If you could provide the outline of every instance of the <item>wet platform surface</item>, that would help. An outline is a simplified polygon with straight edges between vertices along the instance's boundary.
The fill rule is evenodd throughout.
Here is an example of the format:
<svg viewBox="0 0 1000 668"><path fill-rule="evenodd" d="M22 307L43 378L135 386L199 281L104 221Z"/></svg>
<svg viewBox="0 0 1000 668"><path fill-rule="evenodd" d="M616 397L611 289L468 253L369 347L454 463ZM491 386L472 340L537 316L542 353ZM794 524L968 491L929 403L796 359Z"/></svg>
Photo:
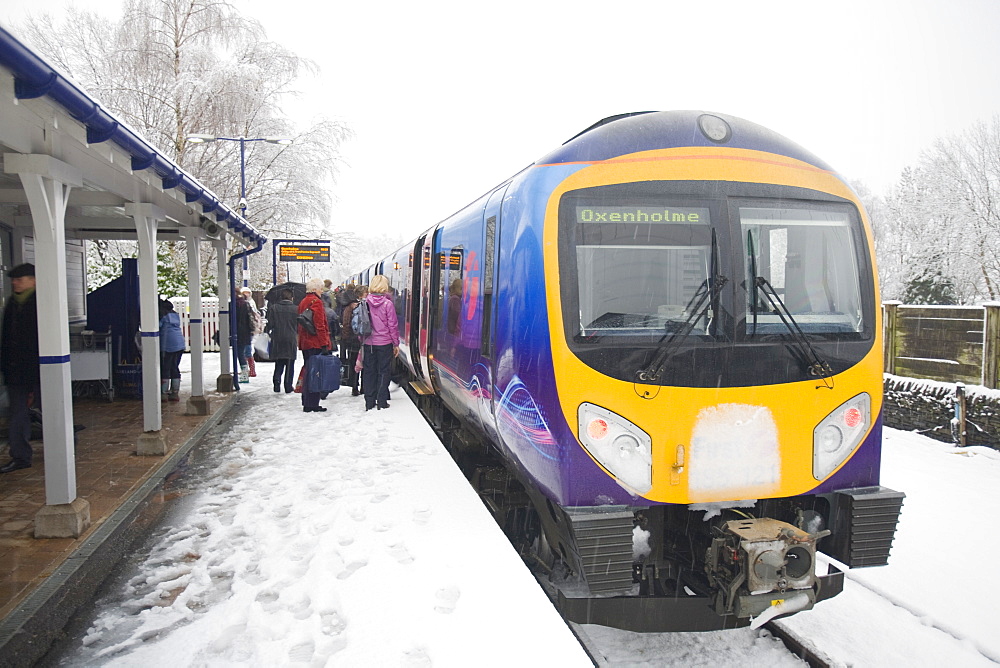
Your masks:
<svg viewBox="0 0 1000 668"><path fill-rule="evenodd" d="M117 398L112 402L97 398L74 398L74 422L84 428L77 433L76 459L77 495L90 503L91 526L78 538L38 539L34 538L34 516L45 505L44 450L41 440L32 441L34 454L33 467L0 475L0 577L0 626L24 613L25 601L41 588L85 544L93 539L112 515L130 501L150 478L158 474L177 452L187 447L236 402L238 394L206 392L210 415L185 415L188 392L182 387L179 402L164 402L162 408L162 433L168 447L164 456L136 456L136 442L143 428L143 408L141 400ZM9 461L4 441L0 463Z"/></svg>

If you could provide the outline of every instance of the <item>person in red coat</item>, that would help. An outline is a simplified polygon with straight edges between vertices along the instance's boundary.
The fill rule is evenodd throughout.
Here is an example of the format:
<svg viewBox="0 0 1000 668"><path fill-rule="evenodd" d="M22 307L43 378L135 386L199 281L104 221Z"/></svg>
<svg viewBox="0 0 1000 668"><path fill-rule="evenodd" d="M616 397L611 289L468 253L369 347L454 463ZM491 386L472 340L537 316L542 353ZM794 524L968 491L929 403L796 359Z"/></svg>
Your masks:
<svg viewBox="0 0 1000 668"><path fill-rule="evenodd" d="M310 357L330 349L331 344L324 304L320 296L325 288L323 279L310 279L306 285L307 294L298 305L298 313L302 315L307 309L312 311L312 320L315 327L315 333L310 333L300 323L298 327L298 347L302 352L304 360L303 368L307 368ZM320 392L309 392L304 389L302 393L303 412L326 412L327 408L319 406Z"/></svg>

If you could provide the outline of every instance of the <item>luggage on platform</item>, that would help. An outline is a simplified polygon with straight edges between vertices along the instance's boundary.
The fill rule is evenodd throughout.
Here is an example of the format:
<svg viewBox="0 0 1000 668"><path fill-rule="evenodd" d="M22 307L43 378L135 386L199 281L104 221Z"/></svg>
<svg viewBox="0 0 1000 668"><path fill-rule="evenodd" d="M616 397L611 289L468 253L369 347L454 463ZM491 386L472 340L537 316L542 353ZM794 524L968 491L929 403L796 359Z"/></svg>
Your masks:
<svg viewBox="0 0 1000 668"><path fill-rule="evenodd" d="M315 354L309 358L306 369L306 385L309 392L325 393L338 390L340 386L341 370L341 364L339 358L331 353Z"/></svg>

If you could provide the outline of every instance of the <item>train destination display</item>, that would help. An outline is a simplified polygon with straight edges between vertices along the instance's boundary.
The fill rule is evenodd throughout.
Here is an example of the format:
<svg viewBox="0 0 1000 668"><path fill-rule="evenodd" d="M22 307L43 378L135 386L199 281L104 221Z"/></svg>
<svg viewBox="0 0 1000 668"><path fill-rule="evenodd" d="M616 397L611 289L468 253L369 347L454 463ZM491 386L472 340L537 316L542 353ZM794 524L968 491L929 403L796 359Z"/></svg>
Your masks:
<svg viewBox="0 0 1000 668"><path fill-rule="evenodd" d="M285 262L330 262L330 249L329 245L282 245L278 247L278 260Z"/></svg>

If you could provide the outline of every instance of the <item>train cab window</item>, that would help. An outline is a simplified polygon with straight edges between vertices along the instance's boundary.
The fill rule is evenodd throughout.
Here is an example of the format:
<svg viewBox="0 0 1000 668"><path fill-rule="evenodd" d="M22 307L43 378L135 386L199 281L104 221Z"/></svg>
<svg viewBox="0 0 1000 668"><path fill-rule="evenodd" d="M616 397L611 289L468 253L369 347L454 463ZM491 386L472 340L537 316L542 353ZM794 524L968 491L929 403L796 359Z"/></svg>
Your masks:
<svg viewBox="0 0 1000 668"><path fill-rule="evenodd" d="M655 337L684 328L689 333L707 334L712 317L711 304L699 299L708 284L712 265L713 234L709 207L691 201L677 202L664 201L656 204L629 204L615 205L580 202L574 208L576 233L575 270L579 303L576 335L583 338L605 336Z"/></svg>
<svg viewBox="0 0 1000 668"><path fill-rule="evenodd" d="M698 387L744 386L765 383L797 382L809 377L809 366L800 350L811 345L815 355L837 372L859 362L874 344L875 301L871 262L860 216L853 204L835 195L782 185L729 182L653 181L596 186L564 193L559 206L559 261L561 308L566 343L579 359L596 370L625 381L653 377L663 384Z"/></svg>
<svg viewBox="0 0 1000 668"><path fill-rule="evenodd" d="M765 337L772 334L787 335L789 326L800 328L805 335L857 334L863 330L863 312L857 260L859 256L849 214L846 210L818 205L773 206L737 206L745 259L746 333L748 337Z"/></svg>

